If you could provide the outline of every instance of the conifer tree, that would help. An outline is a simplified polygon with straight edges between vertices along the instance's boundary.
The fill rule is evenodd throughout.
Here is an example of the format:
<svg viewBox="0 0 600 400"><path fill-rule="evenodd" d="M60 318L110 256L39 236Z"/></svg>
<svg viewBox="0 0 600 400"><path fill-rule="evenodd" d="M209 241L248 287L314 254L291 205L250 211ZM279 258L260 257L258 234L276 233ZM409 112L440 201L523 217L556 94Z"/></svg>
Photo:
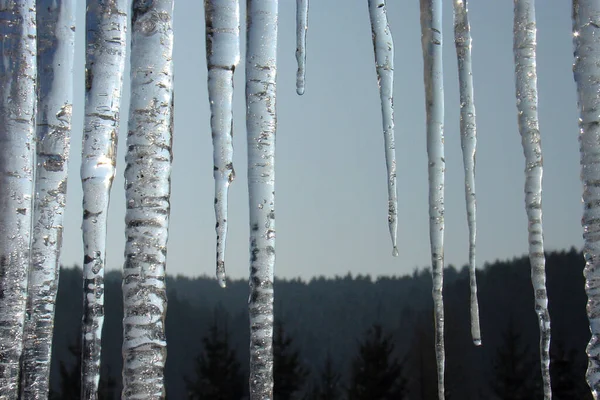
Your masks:
<svg viewBox="0 0 600 400"><path fill-rule="evenodd" d="M333 368L333 361L330 353L327 353L327 355L321 375L319 384L315 387L310 396L310 400L340 400L341 392L340 374Z"/></svg>
<svg viewBox="0 0 600 400"><path fill-rule="evenodd" d="M504 340L502 344L498 349L495 357L494 364L493 380L491 382L491 389L493 394L498 398L504 400L536 400L541 398L541 391L538 383L539 368L534 357L529 351L529 347L521 344L521 336L516 330L511 317L507 331L503 336Z"/></svg>
<svg viewBox="0 0 600 400"><path fill-rule="evenodd" d="M553 394L553 399L558 400L568 400L573 399L588 400L592 400L591 392L585 381L583 371L576 371L576 359L574 350L566 351L564 344L560 342L553 344L551 348L551 362L550 366L552 390Z"/></svg>
<svg viewBox="0 0 600 400"><path fill-rule="evenodd" d="M190 399L214 400L238 400L242 398L244 389L244 380L242 375L239 361L238 361L234 350L230 348L228 328L219 329L216 319L210 328L207 336L203 338L204 348L204 353L197 357L196 362L196 380L185 379L188 391L188 395Z"/></svg>
<svg viewBox="0 0 600 400"><path fill-rule="evenodd" d="M300 354L298 350L293 348L293 339L286 334L283 325L280 321L276 321L273 343L274 367L273 373L274 379L274 400L288 400L293 399L299 396L305 384L308 372L302 365L300 361Z"/></svg>
<svg viewBox="0 0 600 400"><path fill-rule="evenodd" d="M407 383L403 375L402 363L393 356L394 346L391 335L385 334L381 325L375 324L367 331L365 339L359 346L358 353L351 366L350 385L347 391L348 400L401 400L407 397Z"/></svg>
<svg viewBox="0 0 600 400"><path fill-rule="evenodd" d="M81 399L81 336L79 333L76 337L75 343L68 346L69 353L76 358L76 363L72 368L68 368L65 362L61 360L59 369L61 381L60 385L61 389L60 395L51 389L48 398L52 400L66 399L73 400ZM111 400L115 398L116 390L116 380L109 374L108 378L102 375L98 387L98 400Z"/></svg>

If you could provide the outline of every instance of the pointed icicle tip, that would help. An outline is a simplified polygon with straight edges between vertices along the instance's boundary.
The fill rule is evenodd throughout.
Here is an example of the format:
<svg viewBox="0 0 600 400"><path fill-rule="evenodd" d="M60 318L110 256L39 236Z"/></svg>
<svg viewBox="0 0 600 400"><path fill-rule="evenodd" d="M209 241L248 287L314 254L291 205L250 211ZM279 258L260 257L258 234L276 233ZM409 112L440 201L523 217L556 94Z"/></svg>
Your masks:
<svg viewBox="0 0 600 400"><path fill-rule="evenodd" d="M394 246L393 249L392 253L393 257L397 257L399 256L399 252L397 246Z"/></svg>
<svg viewBox="0 0 600 400"><path fill-rule="evenodd" d="M226 278L224 262L222 261L218 261L217 264L216 277L220 287L222 288L226 288Z"/></svg>

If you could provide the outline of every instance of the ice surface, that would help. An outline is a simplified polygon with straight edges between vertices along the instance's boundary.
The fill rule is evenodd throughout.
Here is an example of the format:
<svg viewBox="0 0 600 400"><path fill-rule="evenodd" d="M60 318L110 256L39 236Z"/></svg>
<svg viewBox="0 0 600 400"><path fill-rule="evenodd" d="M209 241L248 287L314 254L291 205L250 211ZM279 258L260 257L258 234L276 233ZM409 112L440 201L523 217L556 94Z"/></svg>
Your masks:
<svg viewBox="0 0 600 400"><path fill-rule="evenodd" d="M21 383L21 399L33 399L47 397L49 390L50 361L54 322L55 302L58 286L59 258L62 242L63 220L65 208L73 97L73 82L72 78L74 52L75 0L37 0L38 63L37 67L38 85L38 97L36 131L37 140L36 153L35 194L31 255L27 307L28 312L25 320Z"/></svg>
<svg viewBox="0 0 600 400"><path fill-rule="evenodd" d="M164 368L166 357L165 321L167 304L165 278L171 188L170 181L172 156L174 94L173 89L173 0L157 0L150 2L143 0L134 0L132 6L131 85L131 97L128 128L125 176L126 196L126 241L122 288L124 305L123 334L123 399L165 399Z"/></svg>
<svg viewBox="0 0 600 400"><path fill-rule="evenodd" d="M444 329L443 283L444 261L444 187L445 169L443 129L444 125L444 101L442 47L442 0L421 0L421 17L422 45L424 61L424 75L426 106L426 118L429 188L429 210L433 289L432 290L434 306L435 324L435 347L438 381L438 396L440 400L444 400L444 378L445 362Z"/></svg>
<svg viewBox="0 0 600 400"><path fill-rule="evenodd" d="M246 91L247 113L246 117L248 153L248 177L250 224L250 290L249 303L250 325L250 400L271 399L273 394L273 351L272 347L273 329L273 286L275 259L275 161L276 107L277 43L278 19L278 0L248 0L247 7Z"/></svg>

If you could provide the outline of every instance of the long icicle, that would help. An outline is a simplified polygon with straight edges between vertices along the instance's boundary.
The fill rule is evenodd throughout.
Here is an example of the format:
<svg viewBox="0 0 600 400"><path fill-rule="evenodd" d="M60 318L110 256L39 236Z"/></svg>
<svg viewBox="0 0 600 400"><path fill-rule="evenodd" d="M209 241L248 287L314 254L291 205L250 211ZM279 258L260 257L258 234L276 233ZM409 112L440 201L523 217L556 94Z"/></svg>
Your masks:
<svg viewBox="0 0 600 400"><path fill-rule="evenodd" d="M581 177L583 185L583 216L582 221L584 244L583 252L586 263L584 270L586 282L585 288L588 297L587 310L590 325L591 337L586 350L589 359L586 377L595 400L600 398L600 167L600 70L598 66L600 62L600 2L593 0L573 0L573 33L575 53L574 78L577 86L578 104L580 113L579 124L580 131Z"/></svg>
<svg viewBox="0 0 600 400"><path fill-rule="evenodd" d="M388 222L393 248L392 256L398 256L397 241L397 204L396 171L394 125L393 94L394 78L394 51L393 40L387 17L385 0L369 0L368 3L371 26L377 76L380 93L387 173L388 201Z"/></svg>
<svg viewBox="0 0 600 400"><path fill-rule="evenodd" d="M297 45L296 52L296 56L298 67L297 72L296 89L298 95L303 95L305 91L306 71L306 37L308 26L308 22L309 0L296 0L297 11L296 14L296 39Z"/></svg>
<svg viewBox="0 0 600 400"><path fill-rule="evenodd" d="M438 381L438 396L440 400L444 400L444 376L445 364L444 331L443 282L444 258L444 181L445 169L443 129L444 121L444 105L442 47L442 0L421 0L420 3L425 92L426 99L427 133L428 170L429 182L429 209L432 268L434 313L435 323L435 347Z"/></svg>
<svg viewBox="0 0 600 400"><path fill-rule="evenodd" d="M170 205L174 98L173 91L173 14L174 0L134 0L132 4L131 89L125 176L126 196L126 242L122 289L124 306L123 333L123 399L165 399L164 370L166 356L165 324L167 299L165 276Z"/></svg>
<svg viewBox="0 0 600 400"><path fill-rule="evenodd" d="M85 111L82 153L81 175L83 190L83 217L82 228L84 249L83 272L83 283L84 303L82 325L82 378L81 389L82 399L95 399L98 388L100 373L101 337L104 318L104 270L106 255L107 218L111 189L116 167L116 155L123 73L125 64L127 17L126 10L127 0L88 0L86 17Z"/></svg>
<svg viewBox="0 0 600 400"><path fill-rule="evenodd" d="M2 342L0 348L0 398L8 400L18 399L19 393L19 364L23 348L23 332L26 303L33 207L34 183L36 79L36 13L35 0L4 1L0 13L0 42L4 62L0 63L0 189L0 271L0 335Z"/></svg>
<svg viewBox="0 0 600 400"><path fill-rule="evenodd" d="M21 399L36 399L49 394L50 357L53 335L55 304L58 289L59 257L62 243L63 223L65 209L73 98L73 82L72 78L74 53L75 0L37 0L38 54L38 75L36 135L37 139L34 213L27 309L24 332L24 347L21 378Z"/></svg>
<svg viewBox="0 0 600 400"><path fill-rule="evenodd" d="M226 287L226 278L224 258L227 230L228 189L235 176L233 165L233 109L234 73L240 59L240 19L239 0L204 0L206 27L206 52L208 72L208 84L209 100L211 111L211 126L214 151L213 155L214 164L215 196L214 204L216 219L216 277L221 287Z"/></svg>
<svg viewBox="0 0 600 400"><path fill-rule="evenodd" d="M531 277L535 299L535 311L538 317L540 336L540 348L541 370L543 384L544 400L550 400L552 396L550 381L550 319L546 286L545 261L543 239L542 216L542 185L543 163L539 125L536 56L536 25L534 0L514 0L514 54L516 85L516 94L518 114L518 122L525 159L525 201L528 223L529 256L531 267Z"/></svg>
<svg viewBox="0 0 600 400"><path fill-rule="evenodd" d="M475 183L475 161L477 137L476 132L476 115L474 101L474 96L471 55L471 37L468 16L467 0L454 0L454 35L457 55L460 98L460 121L461 143L465 173L465 192L469 238L469 265L471 333L473 342L477 346L482 345L479 315L479 308L477 294L476 271L476 206Z"/></svg>
<svg viewBox="0 0 600 400"><path fill-rule="evenodd" d="M248 0L247 7L246 93L247 113L248 177L250 224L250 287L249 306L250 328L250 400L273 399L273 286L275 259L275 177L276 98L278 9L278 0Z"/></svg>

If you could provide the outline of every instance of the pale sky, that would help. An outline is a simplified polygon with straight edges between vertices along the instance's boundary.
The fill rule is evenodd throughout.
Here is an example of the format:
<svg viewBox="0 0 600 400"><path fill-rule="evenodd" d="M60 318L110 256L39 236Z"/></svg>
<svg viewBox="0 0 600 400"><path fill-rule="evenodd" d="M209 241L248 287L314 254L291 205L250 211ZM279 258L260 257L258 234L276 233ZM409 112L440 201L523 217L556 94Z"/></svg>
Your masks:
<svg viewBox="0 0 600 400"><path fill-rule="evenodd" d="M382 127L367 0L311 1L307 42L307 79L305 96L295 94L295 1L281 0L279 21L278 112L276 183L277 276L288 278L353 274L396 275L411 273L415 267L429 267L427 158L425 140L425 111L418 1L388 1L388 14L395 45L395 110L398 177L398 258L391 257L392 248L387 225L387 190ZM513 2L471 2L469 7L473 41L473 64L478 130L476 185L478 212L477 265L527 253L527 223L524 205L524 158L517 126L512 46ZM201 0L177 0L175 7L175 126L170 235L168 249L168 274L214 275L215 254L213 162L206 80L204 14ZM582 247L581 206L576 93L572 72L573 54L570 2L551 0L537 4L539 105L544 161L543 205L546 250ZM459 129L459 109L456 55L453 40L451 0L444 4L444 46L446 177L446 264L465 265L469 253ZM249 266L244 83L244 58L236 71L234 165L237 176L230 189L229 220L226 265L229 277L246 278ZM77 18L74 119L62 263L68 266L82 263L80 162L83 119L84 7L80 3ZM128 110L129 72L126 66L117 172L112 192L108 232L107 269L123 268L125 199L123 174ZM245 50L245 24L242 24L242 45Z"/></svg>

